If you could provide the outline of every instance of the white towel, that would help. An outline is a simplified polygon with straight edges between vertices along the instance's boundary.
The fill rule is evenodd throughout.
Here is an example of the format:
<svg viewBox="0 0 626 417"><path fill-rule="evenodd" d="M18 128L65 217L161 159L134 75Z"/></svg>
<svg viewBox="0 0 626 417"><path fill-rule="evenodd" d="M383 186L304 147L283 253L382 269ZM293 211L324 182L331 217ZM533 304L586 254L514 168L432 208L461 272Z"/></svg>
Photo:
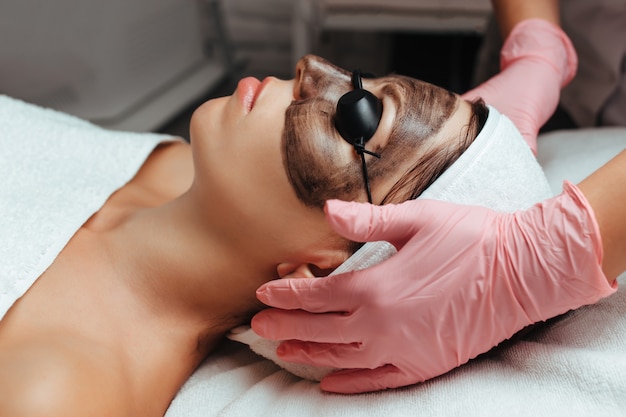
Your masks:
<svg viewBox="0 0 626 417"><path fill-rule="evenodd" d="M552 192L543 171L518 130L512 122L493 107L489 107L489 115L483 128L473 143L450 168L443 173L419 198L433 199L488 207L501 211L513 211L526 208L550 196ZM278 358L275 352L279 342L267 340L260 337L248 326L239 326L226 335L230 339L249 345L252 350L300 377L318 381L334 369L322 368L285 362ZM392 256L396 252L393 246L385 242L367 243L333 273L366 268Z"/></svg>
<svg viewBox="0 0 626 417"><path fill-rule="evenodd" d="M103 205L110 195L133 177L157 144L174 139L169 136L110 131L69 115L29 104L0 94L0 217L0 319L14 302L22 295L47 268L82 224Z"/></svg>

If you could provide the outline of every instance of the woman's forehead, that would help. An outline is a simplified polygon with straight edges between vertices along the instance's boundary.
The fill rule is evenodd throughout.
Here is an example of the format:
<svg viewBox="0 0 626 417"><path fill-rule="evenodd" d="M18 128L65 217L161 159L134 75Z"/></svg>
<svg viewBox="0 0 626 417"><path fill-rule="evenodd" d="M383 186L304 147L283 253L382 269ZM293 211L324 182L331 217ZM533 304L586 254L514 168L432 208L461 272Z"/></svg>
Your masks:
<svg viewBox="0 0 626 417"><path fill-rule="evenodd" d="M459 97L455 94L445 89L424 81L401 75L392 74L370 80L371 84L364 87L369 89L380 98L384 100L387 99L391 100L394 106L397 116L401 118L410 114L415 117L425 110L424 107L432 107L432 111L444 110L440 107L444 102L448 104L457 101Z"/></svg>
<svg viewBox="0 0 626 417"><path fill-rule="evenodd" d="M336 100L342 95L353 88L351 80L352 71L344 69L318 56L312 55L307 55L300 60L296 68L296 80L298 88L297 94L302 98L306 98L315 96L331 100ZM420 92L427 91L431 94L438 90L443 94L450 94L447 90L417 79L397 74L390 74L381 76L362 77L363 88L370 90L381 98L386 95L391 95L398 99L411 101L417 99ZM367 74L367 68L360 72Z"/></svg>
<svg viewBox="0 0 626 417"><path fill-rule="evenodd" d="M383 76L374 78L365 81L364 86L371 85L371 89L380 89L382 94L392 94L396 95L401 94L407 95L407 99L412 97L410 95L417 91L424 90L438 89L447 92L447 91L430 83L403 75L393 74Z"/></svg>
<svg viewBox="0 0 626 417"><path fill-rule="evenodd" d="M427 119L437 114L441 117L449 117L450 106L459 100L459 96L445 89L424 81L398 74L390 74L379 77L362 78L363 87L383 100L383 109L386 101L394 106L396 118L403 120L402 125L406 122L405 118L414 119L422 126L435 122L439 125L440 121L422 119L425 114ZM318 56L307 55L298 64L296 74L297 88L296 95L298 99L316 99L336 104L341 96L354 88L351 81L351 72L341 68Z"/></svg>

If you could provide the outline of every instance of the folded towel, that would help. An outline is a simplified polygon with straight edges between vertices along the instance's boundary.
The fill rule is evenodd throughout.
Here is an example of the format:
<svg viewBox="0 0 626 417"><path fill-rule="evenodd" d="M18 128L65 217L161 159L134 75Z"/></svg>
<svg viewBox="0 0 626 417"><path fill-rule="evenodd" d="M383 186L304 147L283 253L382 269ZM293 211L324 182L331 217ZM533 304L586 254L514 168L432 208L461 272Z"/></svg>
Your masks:
<svg viewBox="0 0 626 417"><path fill-rule="evenodd" d="M489 107L489 115L483 128L473 143L461 157L432 184L419 198L432 199L489 207L501 211L513 211L526 208L553 195L548 182L536 159L516 127L508 118L500 113L494 107ZM241 326L232 330L227 336L230 339L249 345L254 352L273 361L280 366L300 377L317 381L334 369L315 367L285 362L278 358L275 352L279 342L264 339L259 336L248 326ZM366 268L392 256L395 252L395 248L387 242L371 242L364 245L332 274Z"/></svg>
<svg viewBox="0 0 626 417"><path fill-rule="evenodd" d="M29 104L0 94L0 179L0 228L2 235L0 242L0 319L18 297L23 295L52 262L81 225L100 208L112 193L125 184L135 175L153 149L161 142L174 139L168 136L144 133L140 134L106 130L73 116Z"/></svg>

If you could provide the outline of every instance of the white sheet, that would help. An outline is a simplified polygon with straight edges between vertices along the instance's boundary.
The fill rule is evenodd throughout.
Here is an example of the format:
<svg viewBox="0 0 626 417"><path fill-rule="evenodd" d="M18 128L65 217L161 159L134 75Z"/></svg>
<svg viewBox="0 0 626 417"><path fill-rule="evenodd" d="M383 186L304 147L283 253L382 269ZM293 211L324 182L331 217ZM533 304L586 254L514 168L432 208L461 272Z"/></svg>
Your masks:
<svg viewBox="0 0 626 417"><path fill-rule="evenodd" d="M228 341L197 370L183 387L167 412L167 417L248 416L446 416L451 415L474 416L598 416L609 417L626 415L626 294L624 288L626 277L622 276L617 293L595 305L584 307L541 326L521 339L506 343L489 353L441 377L422 384L395 390L351 396L320 393L318 384L300 379L253 353L244 345ZM597 130L565 131L546 135L539 140L539 159L555 191L560 191L560 181L565 178L578 181L626 147L626 128Z"/></svg>
<svg viewBox="0 0 626 417"><path fill-rule="evenodd" d="M159 143L176 139L166 135L124 132L103 129L84 120L53 110L43 108L0 94L0 198L0 320L17 298L21 297L54 260L79 227L104 204L110 195L134 177L148 156Z"/></svg>

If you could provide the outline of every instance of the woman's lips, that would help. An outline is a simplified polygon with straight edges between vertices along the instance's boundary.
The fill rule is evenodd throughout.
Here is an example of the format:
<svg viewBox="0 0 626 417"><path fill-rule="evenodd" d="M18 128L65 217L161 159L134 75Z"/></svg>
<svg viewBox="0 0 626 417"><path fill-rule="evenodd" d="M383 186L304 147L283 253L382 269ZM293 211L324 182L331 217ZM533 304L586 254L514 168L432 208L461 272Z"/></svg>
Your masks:
<svg viewBox="0 0 626 417"><path fill-rule="evenodd" d="M237 87L237 94L242 102L243 106L247 114L251 110L253 106L259 91L260 91L261 82L257 79L253 77L247 77L240 80Z"/></svg>

